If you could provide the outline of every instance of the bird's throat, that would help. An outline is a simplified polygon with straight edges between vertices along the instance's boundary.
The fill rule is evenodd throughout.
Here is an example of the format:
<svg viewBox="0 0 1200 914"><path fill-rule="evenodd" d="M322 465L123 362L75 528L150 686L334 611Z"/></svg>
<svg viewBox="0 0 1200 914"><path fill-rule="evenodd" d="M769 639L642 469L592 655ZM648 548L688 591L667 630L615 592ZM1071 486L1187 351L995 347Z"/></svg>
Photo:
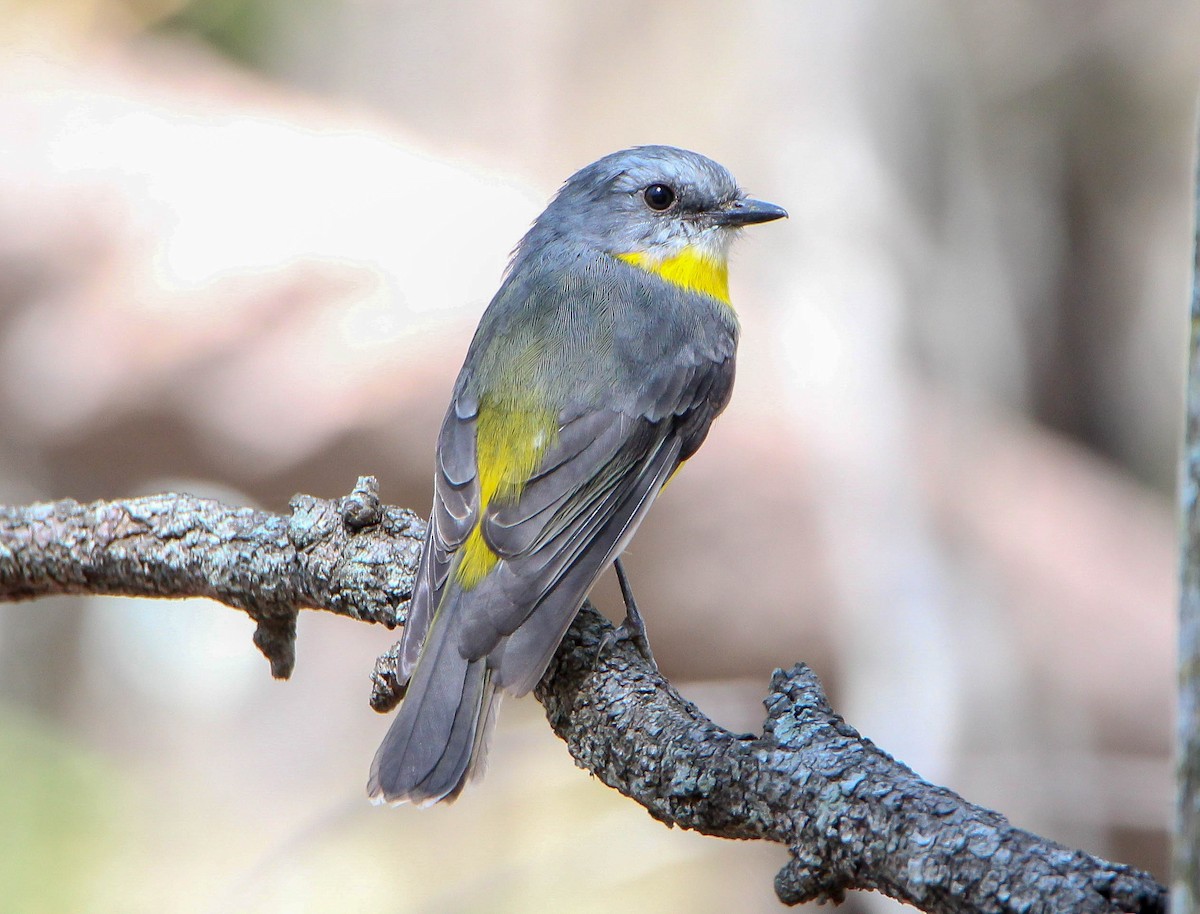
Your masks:
<svg viewBox="0 0 1200 914"><path fill-rule="evenodd" d="M644 252L630 252L617 255L618 259L651 273L680 288L709 296L728 306L731 305L728 286L728 264L724 258L714 258L711 253L691 247L665 258L658 258Z"/></svg>

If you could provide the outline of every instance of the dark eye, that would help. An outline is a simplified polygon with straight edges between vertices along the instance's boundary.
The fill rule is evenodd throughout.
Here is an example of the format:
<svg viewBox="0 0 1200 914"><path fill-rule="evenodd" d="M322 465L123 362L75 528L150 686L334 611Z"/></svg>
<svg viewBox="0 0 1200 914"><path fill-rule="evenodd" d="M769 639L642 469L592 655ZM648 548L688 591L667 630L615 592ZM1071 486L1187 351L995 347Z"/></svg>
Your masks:
<svg viewBox="0 0 1200 914"><path fill-rule="evenodd" d="M643 193L645 202L652 210L663 211L669 208L676 201L676 192L669 186L661 183L648 186Z"/></svg>

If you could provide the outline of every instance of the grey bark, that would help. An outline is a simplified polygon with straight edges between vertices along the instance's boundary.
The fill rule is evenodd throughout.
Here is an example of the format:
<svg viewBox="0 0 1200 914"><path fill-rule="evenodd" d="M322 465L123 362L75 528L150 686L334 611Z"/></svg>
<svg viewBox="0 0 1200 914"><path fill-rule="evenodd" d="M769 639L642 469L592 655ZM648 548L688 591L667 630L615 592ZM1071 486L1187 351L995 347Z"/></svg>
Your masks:
<svg viewBox="0 0 1200 914"><path fill-rule="evenodd" d="M1105 912L1164 912L1166 890L1145 872L1072 850L1012 826L1001 816L923 780L856 732L832 710L815 675L804 664L775 672L766 701L767 717L762 734L735 734L716 725L676 691L630 643L605 638L613 626L586 604L535 693L578 764L641 805L662 822L720 837L775 841L792 855L774 885L783 903L840 899L851 889L878 890L929 912ZM297 495L288 517L175 494L83 505L70 501L0 509L0 601L67 593L98 593L167 597L206 596L245 611L257 621L255 640L280 678L293 668L296 614L307 607L392 626L402 624L425 524L409 511L380 505L373 479L363 477L350 497L328 501ZM372 704L383 711L396 703L389 654L378 662Z"/></svg>

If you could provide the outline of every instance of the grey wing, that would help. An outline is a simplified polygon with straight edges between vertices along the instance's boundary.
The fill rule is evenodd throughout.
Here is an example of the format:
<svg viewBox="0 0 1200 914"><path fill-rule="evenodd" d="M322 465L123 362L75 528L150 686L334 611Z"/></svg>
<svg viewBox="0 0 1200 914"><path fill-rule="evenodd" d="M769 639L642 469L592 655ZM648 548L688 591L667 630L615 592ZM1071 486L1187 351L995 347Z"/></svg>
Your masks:
<svg viewBox="0 0 1200 914"><path fill-rule="evenodd" d="M475 444L475 423L478 407L474 399L457 392L442 425L438 440L433 503L425 543L420 560L406 622L401 639L399 672L401 680L406 682L412 673L446 583L455 551L460 547L475 525L478 507L478 491Z"/></svg>
<svg viewBox="0 0 1200 914"><path fill-rule="evenodd" d="M463 622L461 648L466 658L488 657L498 685L519 696L535 685L595 579L622 550L675 468L698 447L717 412L724 406L732 382L733 360L679 367L663 384L652 408L634 417L621 410L598 407L570 409L561 416L559 435L516 503L487 510L482 521L483 536L501 561L472 594L470 617Z"/></svg>

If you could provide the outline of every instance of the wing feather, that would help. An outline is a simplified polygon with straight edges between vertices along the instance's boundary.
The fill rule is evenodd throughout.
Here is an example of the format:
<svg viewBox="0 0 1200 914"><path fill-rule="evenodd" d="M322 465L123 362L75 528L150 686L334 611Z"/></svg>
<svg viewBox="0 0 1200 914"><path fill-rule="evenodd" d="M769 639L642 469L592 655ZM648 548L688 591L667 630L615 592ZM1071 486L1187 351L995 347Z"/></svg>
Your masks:
<svg viewBox="0 0 1200 914"><path fill-rule="evenodd" d="M432 511L401 642L398 673L404 682L411 675L448 578L455 552L463 543L475 524L478 511L478 486L475 449L475 421L477 408L464 408L457 398L448 411L439 434Z"/></svg>

